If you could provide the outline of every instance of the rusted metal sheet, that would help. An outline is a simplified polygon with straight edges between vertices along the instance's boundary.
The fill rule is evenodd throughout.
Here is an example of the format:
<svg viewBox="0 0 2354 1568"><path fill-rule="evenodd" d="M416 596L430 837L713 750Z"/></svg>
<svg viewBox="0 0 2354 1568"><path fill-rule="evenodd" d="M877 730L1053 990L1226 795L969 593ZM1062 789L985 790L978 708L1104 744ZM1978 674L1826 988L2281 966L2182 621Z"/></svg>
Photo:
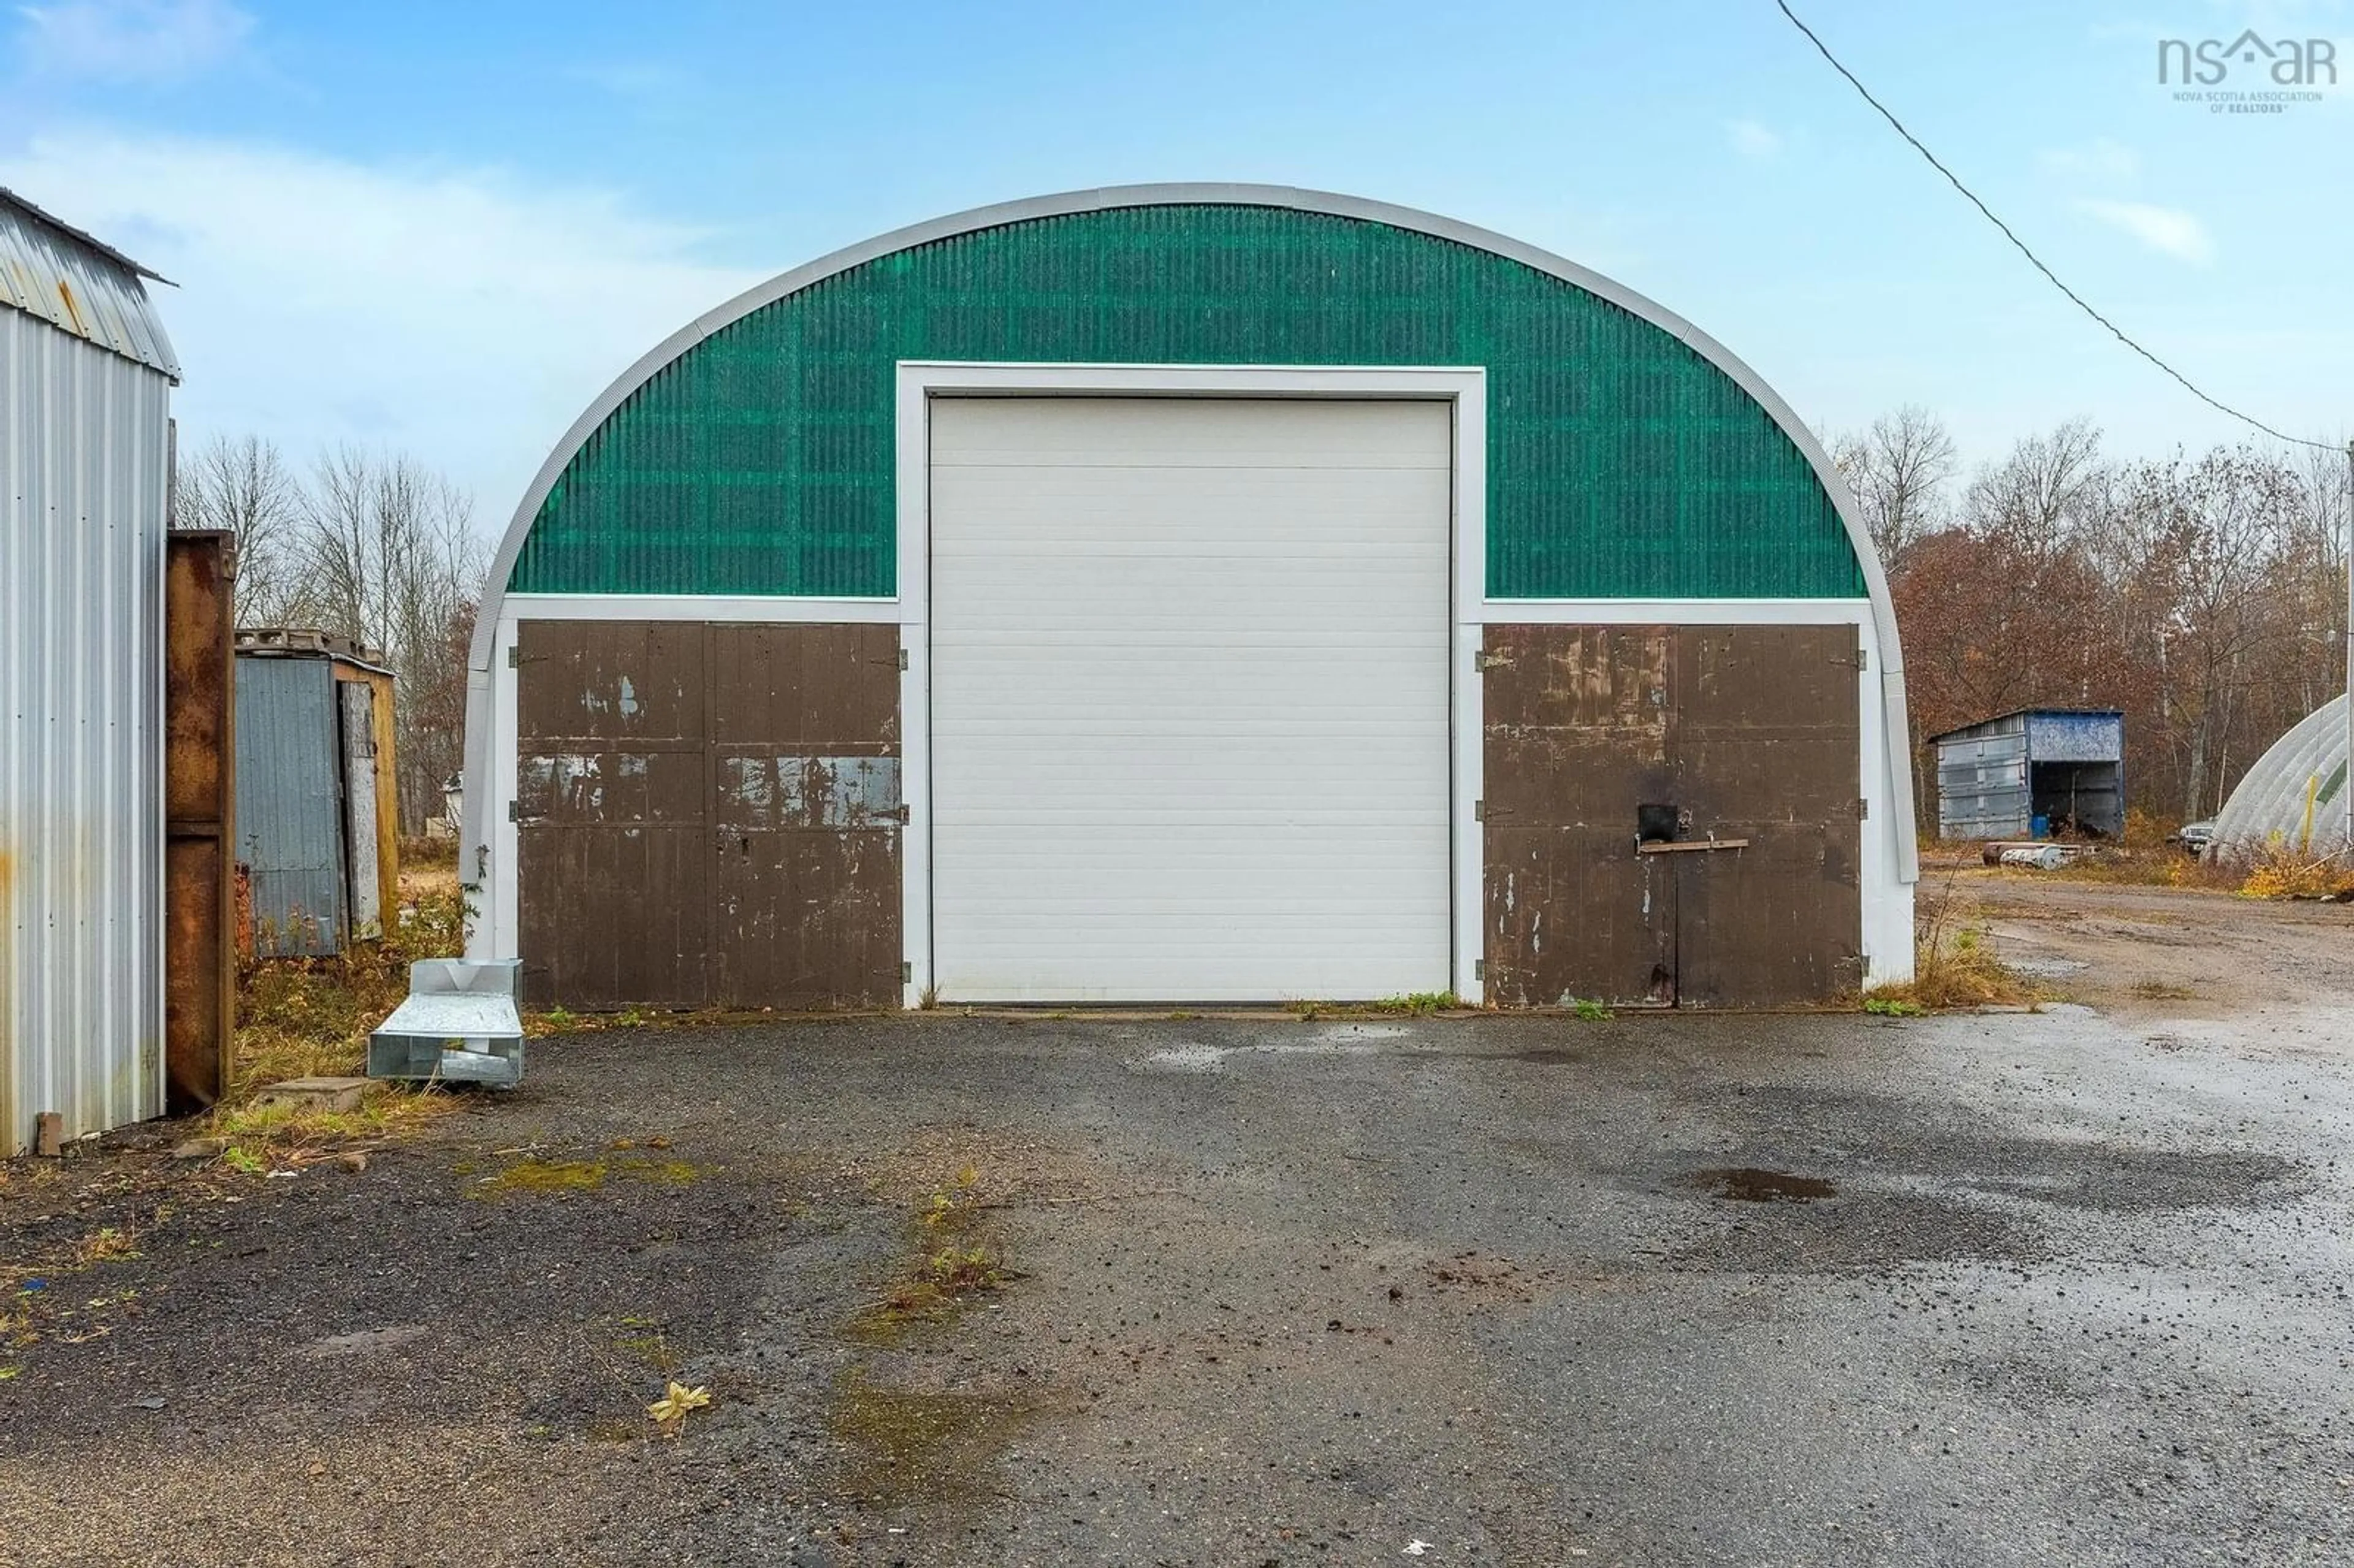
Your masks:
<svg viewBox="0 0 2354 1568"><path fill-rule="evenodd" d="M531 1006L816 1006L883 1001L898 994L900 949L897 628L887 626L525 621L518 630L518 795L524 997Z"/></svg>
<svg viewBox="0 0 2354 1568"><path fill-rule="evenodd" d="M1861 786L1858 636L1853 625L1687 627L1678 633L1675 756L1678 804L1692 815L1687 837L1748 837L1751 847L1728 854L1681 858L1679 1001L1691 1006L1755 1006L1820 1001L1861 983Z"/></svg>
<svg viewBox="0 0 2354 1568"><path fill-rule="evenodd" d="M1502 1005L1556 1005L1575 997L1625 1005L1766 1005L1821 999L1858 983L1861 939L1858 659L1855 628L1842 625L1655 628L1490 626L1486 638L1487 994Z"/></svg>
<svg viewBox="0 0 2354 1568"><path fill-rule="evenodd" d="M1488 628L1484 646L1487 996L1503 1006L1558 1005L1577 998L1624 1005L1663 1005L1675 1000L1676 870L1658 858L1636 855L1640 805L1670 800L1674 637L1661 628L1498 625Z"/></svg>
<svg viewBox="0 0 2354 1568"><path fill-rule="evenodd" d="M224 1093L234 1034L236 895L234 855L234 535L224 530L167 534L164 597L164 810L166 821L164 908L164 1065L168 1107L177 1113L210 1106Z"/></svg>

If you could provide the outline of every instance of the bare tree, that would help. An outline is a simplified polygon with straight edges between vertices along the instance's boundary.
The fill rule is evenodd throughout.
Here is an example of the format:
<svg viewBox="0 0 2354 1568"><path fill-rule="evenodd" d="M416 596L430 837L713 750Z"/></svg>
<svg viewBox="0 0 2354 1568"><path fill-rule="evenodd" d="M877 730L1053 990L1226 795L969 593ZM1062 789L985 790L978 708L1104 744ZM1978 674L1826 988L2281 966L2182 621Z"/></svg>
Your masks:
<svg viewBox="0 0 2354 1568"><path fill-rule="evenodd" d="M270 626L295 623L308 619L310 583L305 546L306 503L299 482L274 445L251 435L238 440L217 435L181 463L175 475L175 516L179 528L228 530L237 535L238 559L237 601L239 616L246 624Z"/></svg>
<svg viewBox="0 0 2354 1568"><path fill-rule="evenodd" d="M2100 471L2100 431L2089 419L2080 417L2067 420L2050 432L2021 439L2004 461L1981 471L1971 482L1965 502L1967 519L1978 529L2007 530L2023 541L2056 544L2095 484Z"/></svg>
<svg viewBox="0 0 2354 1568"><path fill-rule="evenodd" d="M1949 433L1931 411L1918 405L1906 405L1876 419L1866 430L1841 435L1832 441L1832 454L1857 498L1869 534L1884 567L1892 567L1914 543L1945 525L1949 512L1946 488L1958 471L1958 457Z"/></svg>
<svg viewBox="0 0 2354 1568"><path fill-rule="evenodd" d="M461 741L464 651L484 567L483 546L472 529L471 503L464 493L408 456L383 456L345 447L322 456L314 470L304 529L307 567L320 625L386 653L395 673L397 748L404 832L421 832L425 817L439 810L442 779L457 769ZM461 697L453 721L448 698L453 683Z"/></svg>

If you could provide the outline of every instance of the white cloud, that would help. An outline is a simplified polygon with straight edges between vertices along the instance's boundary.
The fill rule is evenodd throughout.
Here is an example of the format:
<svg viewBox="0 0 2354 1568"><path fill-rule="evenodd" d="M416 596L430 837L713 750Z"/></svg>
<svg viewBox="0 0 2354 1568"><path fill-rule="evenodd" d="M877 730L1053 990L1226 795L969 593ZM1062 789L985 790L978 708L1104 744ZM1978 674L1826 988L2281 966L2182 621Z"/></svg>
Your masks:
<svg viewBox="0 0 2354 1568"><path fill-rule="evenodd" d="M1763 161L1776 157L1784 147L1784 139L1772 130L1753 120L1739 119L1726 122L1725 128L1729 143L1734 152L1745 158Z"/></svg>
<svg viewBox="0 0 2354 1568"><path fill-rule="evenodd" d="M2140 162L2137 153L2131 147L2105 137L2080 146L2051 149L2039 154L2039 163L2046 172L2070 178L2098 181L2127 181L2139 173Z"/></svg>
<svg viewBox="0 0 2354 1568"><path fill-rule="evenodd" d="M701 260L704 233L645 217L609 192L532 188L499 173L383 168L249 143L90 135L42 139L19 155L0 155L0 181L132 253L180 284L156 296L186 376L175 400L186 447L214 432L262 434L304 462L323 444L354 440L411 450L475 493L478 523L494 537L555 440L612 377L681 324L768 275Z"/></svg>
<svg viewBox="0 0 2354 1568"><path fill-rule="evenodd" d="M254 17L224 0L61 0L58 4L20 5L25 55L36 72L120 81L172 81L196 77L236 57L254 26Z"/></svg>
<svg viewBox="0 0 2354 1568"><path fill-rule="evenodd" d="M2102 200L2086 200L2077 203L2078 209L2126 234L2147 248L2194 265L2204 266L2213 261L2215 243L2200 219L2179 209L2142 203Z"/></svg>

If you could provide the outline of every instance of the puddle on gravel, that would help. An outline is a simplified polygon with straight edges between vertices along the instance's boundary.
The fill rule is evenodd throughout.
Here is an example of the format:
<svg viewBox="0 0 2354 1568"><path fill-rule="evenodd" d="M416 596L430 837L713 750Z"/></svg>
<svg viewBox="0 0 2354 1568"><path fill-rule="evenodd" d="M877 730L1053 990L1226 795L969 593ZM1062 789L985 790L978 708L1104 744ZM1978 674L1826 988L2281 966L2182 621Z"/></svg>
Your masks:
<svg viewBox="0 0 2354 1568"><path fill-rule="evenodd" d="M1696 1171L1684 1179L1686 1184L1706 1190L1712 1196L1743 1202L1807 1203L1838 1195L1836 1187L1829 1181L1782 1171L1753 1168L1729 1168Z"/></svg>
<svg viewBox="0 0 2354 1568"><path fill-rule="evenodd" d="M1402 1025L1348 1023L1320 1028L1306 1039L1269 1039L1239 1045L1218 1045L1189 1041L1161 1048L1132 1061L1130 1065L1150 1071L1182 1073L1215 1073L1232 1057L1306 1055L1323 1056L1367 1054L1380 1049L1378 1042L1407 1036L1410 1032Z"/></svg>

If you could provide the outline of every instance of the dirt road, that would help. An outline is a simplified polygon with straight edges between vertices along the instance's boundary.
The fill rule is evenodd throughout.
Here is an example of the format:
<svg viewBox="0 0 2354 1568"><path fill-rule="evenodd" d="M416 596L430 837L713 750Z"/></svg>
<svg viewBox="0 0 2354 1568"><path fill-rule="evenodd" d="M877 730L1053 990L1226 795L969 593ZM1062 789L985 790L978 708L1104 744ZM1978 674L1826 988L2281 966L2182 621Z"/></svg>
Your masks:
<svg viewBox="0 0 2354 1568"><path fill-rule="evenodd" d="M1923 885L1925 898L1942 896L1949 886L1957 903L1982 910L2007 960L2022 965L2059 994L2131 1020L2229 1025L2231 1037L2256 1044L2273 1033L2275 1044L2354 1049L2354 906L2327 903L2266 902L2214 891L2115 885L2066 880L2031 872L1975 870L1933 876Z"/></svg>

